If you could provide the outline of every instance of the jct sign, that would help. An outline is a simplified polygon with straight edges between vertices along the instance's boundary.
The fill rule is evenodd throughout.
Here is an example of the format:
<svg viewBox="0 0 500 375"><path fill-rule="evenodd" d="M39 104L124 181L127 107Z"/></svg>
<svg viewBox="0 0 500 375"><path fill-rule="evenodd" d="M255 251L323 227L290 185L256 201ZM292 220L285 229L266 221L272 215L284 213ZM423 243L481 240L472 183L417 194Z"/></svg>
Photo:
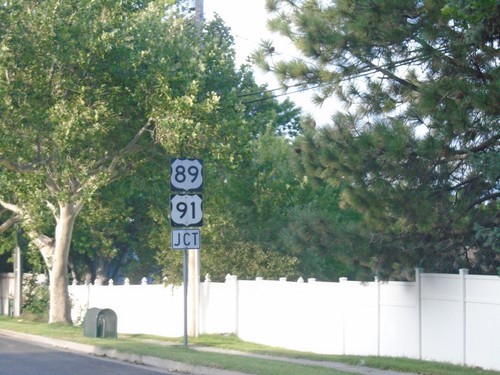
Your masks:
<svg viewBox="0 0 500 375"><path fill-rule="evenodd" d="M200 249L200 229L173 229L172 232L172 249Z"/></svg>

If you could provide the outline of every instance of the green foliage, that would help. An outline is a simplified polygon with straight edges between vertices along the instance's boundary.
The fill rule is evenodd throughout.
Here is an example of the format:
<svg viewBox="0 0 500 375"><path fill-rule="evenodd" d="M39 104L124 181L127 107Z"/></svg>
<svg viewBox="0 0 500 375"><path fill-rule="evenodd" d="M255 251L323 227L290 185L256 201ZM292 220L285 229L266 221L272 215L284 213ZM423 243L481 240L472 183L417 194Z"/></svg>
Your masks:
<svg viewBox="0 0 500 375"><path fill-rule="evenodd" d="M36 278L31 276L25 276L23 282L23 308L22 306L23 313L29 313L41 316L47 316L49 308L49 288L47 284L37 282Z"/></svg>
<svg viewBox="0 0 500 375"><path fill-rule="evenodd" d="M235 275L244 280L251 280L257 277L262 277L266 279L276 279L279 277L286 277L290 279L297 279L300 275L297 270L298 260L294 257L281 254L275 249L264 248L257 243L232 241L229 243L223 243L219 241L214 244L207 245L203 242L203 249L201 253L201 262L203 275L210 275L210 280L217 282L223 282L228 274ZM164 271L168 276L169 283L180 284L182 281L182 261L183 257L181 251L175 251L169 250L160 256L160 263L164 265ZM206 236L210 240L210 234L206 235L204 234L203 241Z"/></svg>
<svg viewBox="0 0 500 375"><path fill-rule="evenodd" d="M212 164L205 165L207 176L204 194L204 218L205 224L202 230L202 250L201 257L203 274L209 273L213 281L223 281L228 273L239 277L252 279L258 276L269 278L288 277L298 277L296 257L288 254L279 247L279 231L286 225L285 212L295 198L293 185L297 186L293 172L287 164L290 147L286 139L275 137L276 123L274 123L265 134L251 141L246 147L249 157L242 159L237 168L224 170L223 181L215 168L211 170ZM163 265L170 280L180 280L182 273L182 256L181 252L164 251L159 257L159 262Z"/></svg>
<svg viewBox="0 0 500 375"><path fill-rule="evenodd" d="M0 9L5 20L2 47L1 65L2 70L1 133L2 160L5 171L2 175L2 194L5 200L26 205L33 201L30 213L32 223L47 222L41 201L48 201L57 207L58 202L88 201L97 190L142 161L129 157L146 139L131 143L145 127L151 131L156 124L156 140L160 139L168 127L178 138L193 134L193 126L198 126L201 133L208 129L207 121L189 122L185 115L192 112L201 117L212 111L218 100L216 94L204 94L197 82L204 63L197 57L200 51L196 28L175 14L165 15L166 5L159 2L138 5L131 9L124 3L96 2L92 1L56 3L47 0L33 11L31 2L18 2L16 6L6 3ZM182 147L183 140L172 139L172 149ZM41 217L37 222L37 211Z"/></svg>
<svg viewBox="0 0 500 375"><path fill-rule="evenodd" d="M155 246L151 244L151 239L156 238L163 228L169 228L170 223L167 219L169 196L168 171L169 159L159 153L152 158L153 162L139 165L135 172L116 181L97 192L95 198L81 214L79 224L74 231L73 250L69 257L74 268L75 277L81 283L89 276L92 281L97 278L117 280L119 276L126 276L134 283L139 282L143 277L160 273L155 261Z"/></svg>
<svg viewBox="0 0 500 375"><path fill-rule="evenodd" d="M467 41L475 43L478 41L495 40L500 36L500 27L498 23L498 14L500 10L500 6L496 0L484 0L480 1L464 0L449 0L442 9L443 16L451 20L457 27L462 28Z"/></svg>
<svg viewBox="0 0 500 375"><path fill-rule="evenodd" d="M9 254L12 252L17 243L16 231L12 230L7 233L0 236L0 255Z"/></svg>
<svg viewBox="0 0 500 375"><path fill-rule="evenodd" d="M346 231L348 242L359 243L348 256L370 266L375 273L384 277L401 277L417 265L432 271L453 271L464 266L477 273L496 273L499 265L498 240L491 228L498 228L499 166L498 97L499 87L497 53L499 31L497 19L499 5L494 1L448 1L416 2L410 1L362 2L352 1L320 2L311 0L302 2L268 1L268 7L276 17L270 23L271 28L289 38L307 59L269 63L269 46L255 54L256 62L274 71L284 85L322 86L317 93L318 102L334 94L345 103L347 112L334 115L332 124L319 128L310 128L298 141L300 165L304 174L320 184L329 184L340 189L341 207L355 209L361 216L358 230Z"/></svg>

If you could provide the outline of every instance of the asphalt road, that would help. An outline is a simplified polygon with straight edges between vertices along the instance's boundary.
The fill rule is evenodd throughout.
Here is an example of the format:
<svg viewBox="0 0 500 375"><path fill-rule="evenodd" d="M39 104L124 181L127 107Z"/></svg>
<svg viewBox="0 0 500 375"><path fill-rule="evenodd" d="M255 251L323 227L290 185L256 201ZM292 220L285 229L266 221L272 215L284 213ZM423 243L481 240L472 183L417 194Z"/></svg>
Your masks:
<svg viewBox="0 0 500 375"><path fill-rule="evenodd" d="M0 375L114 375L142 375L175 374L138 365L130 364L108 359L85 355L81 355L55 349L50 347L38 346L27 342L5 337L0 335Z"/></svg>

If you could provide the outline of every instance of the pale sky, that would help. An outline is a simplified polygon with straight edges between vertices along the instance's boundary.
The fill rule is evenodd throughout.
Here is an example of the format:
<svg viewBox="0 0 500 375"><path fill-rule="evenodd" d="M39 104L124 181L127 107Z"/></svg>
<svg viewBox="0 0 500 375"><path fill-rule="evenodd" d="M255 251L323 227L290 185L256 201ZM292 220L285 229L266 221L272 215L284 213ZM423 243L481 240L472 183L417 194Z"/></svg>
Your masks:
<svg viewBox="0 0 500 375"><path fill-rule="evenodd" d="M245 62L248 55L258 48L261 40L273 40L277 56L283 56L284 58L301 57L287 41L268 31L266 21L269 17L265 9L265 0L204 0L204 11L205 19L210 20L216 12L231 29L232 34L235 40L235 44L237 55L237 65L241 64ZM323 124L328 121L333 112L332 103L326 103L319 107L311 103L312 90L301 93L290 94L290 99L303 108L304 112L313 114L318 124ZM255 76L258 83L262 84L267 83L270 90L279 87L271 74L265 74L254 68ZM281 94L281 91L277 91L276 94ZM284 99L284 96L278 99Z"/></svg>
<svg viewBox="0 0 500 375"><path fill-rule="evenodd" d="M270 33L266 27L266 19L268 16L265 10L265 0L204 0L204 11L206 19L211 19L214 13L219 14L230 28L235 39L237 50L237 61L240 65L250 53L257 48L261 39L269 37Z"/></svg>

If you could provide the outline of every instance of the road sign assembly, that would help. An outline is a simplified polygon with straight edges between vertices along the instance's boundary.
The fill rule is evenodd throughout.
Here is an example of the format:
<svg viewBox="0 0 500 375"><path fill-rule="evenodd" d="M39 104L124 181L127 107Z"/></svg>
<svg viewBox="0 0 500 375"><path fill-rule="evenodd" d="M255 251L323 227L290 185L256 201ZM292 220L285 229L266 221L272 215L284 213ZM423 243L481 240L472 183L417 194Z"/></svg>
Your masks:
<svg viewBox="0 0 500 375"><path fill-rule="evenodd" d="M203 201L201 192L203 185L203 164L202 160L197 159L175 158L171 160L170 191L171 189L170 201L170 215L172 227L181 227L184 229L172 229L171 237L173 241L171 245L173 249L183 249L183 274L184 296L184 345L187 346L187 323L188 315L187 311L188 305L187 301L188 295L188 273L196 274L195 267L188 271L188 250L199 250L201 241L200 229L186 229L192 227L199 227L203 225ZM193 253L195 261L189 263L194 265L200 263L199 251Z"/></svg>

